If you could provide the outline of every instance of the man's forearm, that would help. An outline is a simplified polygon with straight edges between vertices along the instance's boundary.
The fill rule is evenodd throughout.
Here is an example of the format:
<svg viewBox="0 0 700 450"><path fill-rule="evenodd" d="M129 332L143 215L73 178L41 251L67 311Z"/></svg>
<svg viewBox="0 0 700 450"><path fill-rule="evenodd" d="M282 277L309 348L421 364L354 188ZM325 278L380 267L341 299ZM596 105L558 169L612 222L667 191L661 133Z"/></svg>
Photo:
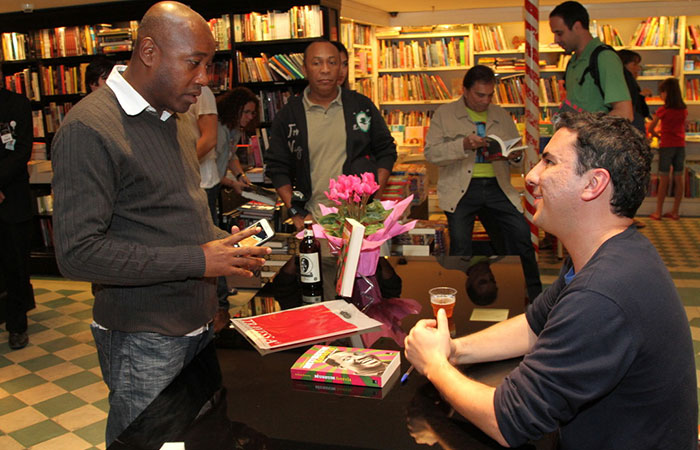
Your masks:
<svg viewBox="0 0 700 450"><path fill-rule="evenodd" d="M524 313L502 322L498 323L482 331L454 340L454 352L451 358L452 362L462 364L502 360L524 355L532 348L537 336L532 332Z"/></svg>

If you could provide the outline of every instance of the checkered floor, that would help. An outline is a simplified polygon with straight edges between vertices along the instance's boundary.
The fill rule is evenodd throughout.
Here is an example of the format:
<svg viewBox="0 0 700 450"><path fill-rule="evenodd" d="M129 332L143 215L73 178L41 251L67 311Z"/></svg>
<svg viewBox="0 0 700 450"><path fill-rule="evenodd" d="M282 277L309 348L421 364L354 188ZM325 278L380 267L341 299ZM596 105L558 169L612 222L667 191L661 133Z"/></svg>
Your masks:
<svg viewBox="0 0 700 450"><path fill-rule="evenodd" d="M89 284L58 279L32 278L38 307L29 314L30 346L18 351L10 351L5 331L0 332L0 449L11 450L27 448L61 450L104 449L104 432L108 407L106 388L102 380L94 345L90 331L92 297ZM672 274L686 308L697 354L696 365L700 369L700 218L684 218L677 222L666 220L659 222L641 218L646 225L641 231L654 242ZM556 277L560 263L553 250L542 250L540 261L543 283L548 286Z"/></svg>

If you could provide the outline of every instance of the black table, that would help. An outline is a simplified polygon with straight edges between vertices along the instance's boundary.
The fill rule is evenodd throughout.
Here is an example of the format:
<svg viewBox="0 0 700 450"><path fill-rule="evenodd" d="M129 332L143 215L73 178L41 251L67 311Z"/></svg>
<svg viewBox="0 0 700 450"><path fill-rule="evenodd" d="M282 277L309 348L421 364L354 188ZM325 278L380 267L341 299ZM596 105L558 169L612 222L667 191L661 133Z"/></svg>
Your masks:
<svg viewBox="0 0 700 450"><path fill-rule="evenodd" d="M289 368L307 347L261 356L243 339L231 336L229 348L207 347L126 431L119 439L132 445L115 444L109 448L159 448L165 438L169 441L185 440L187 450L198 448L313 449L402 449L427 448L425 444L438 443L442 448L457 449L501 448L498 444L451 410L428 381L415 371L404 386L398 383L396 375L388 387L380 390L290 380ZM405 317L401 326L407 331L421 318L432 317L427 290L441 285L455 287L458 291L455 319L458 334L470 333L486 327L493 323L469 321L472 311L476 306L467 297L465 286L467 259L422 257L406 259L390 258L388 262L401 280L401 296L416 299L424 307L419 315ZM508 308L510 317L523 312L526 303L524 279L518 257L504 257L488 263L498 287L497 299L483 308ZM468 376L495 386L518 363L517 359L463 368ZM283 305L294 306L290 279L282 281ZM392 339L382 338L374 344L374 348L400 348ZM549 437L525 448L553 448L553 440ZM260 292L267 296L275 294L275 286L269 286ZM404 358L400 374L410 366Z"/></svg>

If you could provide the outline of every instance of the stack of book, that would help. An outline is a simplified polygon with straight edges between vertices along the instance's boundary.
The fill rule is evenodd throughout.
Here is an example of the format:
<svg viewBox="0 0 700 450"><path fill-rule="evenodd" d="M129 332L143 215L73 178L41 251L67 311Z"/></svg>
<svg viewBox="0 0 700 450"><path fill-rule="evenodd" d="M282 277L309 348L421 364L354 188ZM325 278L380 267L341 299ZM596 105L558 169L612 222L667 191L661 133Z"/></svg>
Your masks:
<svg viewBox="0 0 700 450"><path fill-rule="evenodd" d="M132 51L133 41L133 37L132 28L111 28L111 26L103 25L97 33L98 47L102 53L110 53L128 51Z"/></svg>

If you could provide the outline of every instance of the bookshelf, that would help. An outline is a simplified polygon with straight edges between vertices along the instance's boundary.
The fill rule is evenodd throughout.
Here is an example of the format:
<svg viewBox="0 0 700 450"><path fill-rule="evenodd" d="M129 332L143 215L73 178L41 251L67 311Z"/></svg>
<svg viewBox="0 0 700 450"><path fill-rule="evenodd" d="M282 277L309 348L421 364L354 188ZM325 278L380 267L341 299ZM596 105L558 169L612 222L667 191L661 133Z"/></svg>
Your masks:
<svg viewBox="0 0 700 450"><path fill-rule="evenodd" d="M17 13L0 14L0 42L2 53L1 65L4 78L0 81L12 90L26 95L32 102L35 147L33 153L37 159L50 159L50 146L53 135L68 110L85 95L84 70L95 54L105 54L120 63L129 59L136 22L154 2L149 0L131 0L127 8L120 2L42 9L31 14ZM302 90L306 83L300 76L293 79L275 78L267 72L257 81L243 79L239 72L243 65L236 58L252 58L256 71L263 55L301 53L308 43L322 37L334 40L338 38L338 12L341 2L334 0L315 0L303 1L273 0L258 4L250 2L225 2L221 0L193 0L187 3L207 20L216 43L216 52L210 74L210 85L215 93L219 93L241 84L250 87L261 99L262 121L269 123L288 97ZM34 224L36 229L31 261L33 273L58 274L50 243L51 213L36 213ZM270 35L270 27L262 28L247 24L254 34L241 34L247 28L235 29L236 24L246 24L240 19L251 18L255 24L263 24L262 18L273 16L273 23L281 23L279 17L292 16L296 19L289 19L289 37L278 34ZM51 194L50 181L31 185L38 198Z"/></svg>
<svg viewBox="0 0 700 450"><path fill-rule="evenodd" d="M348 80L350 88L370 98L373 102L377 103L378 99L377 92L377 84L375 75L376 71L377 63L376 55L377 51L377 41L375 35L375 27L371 25L341 18L341 32L340 39L348 51Z"/></svg>

